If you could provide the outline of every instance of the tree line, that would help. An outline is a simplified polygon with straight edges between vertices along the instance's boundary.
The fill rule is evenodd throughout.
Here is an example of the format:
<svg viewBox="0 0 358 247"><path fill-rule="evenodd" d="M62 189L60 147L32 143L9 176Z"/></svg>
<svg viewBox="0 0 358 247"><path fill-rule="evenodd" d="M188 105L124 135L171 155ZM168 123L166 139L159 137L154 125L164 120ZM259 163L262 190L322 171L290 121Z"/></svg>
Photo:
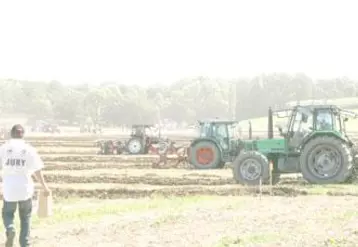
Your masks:
<svg viewBox="0 0 358 247"><path fill-rule="evenodd" d="M27 81L12 79L6 79L0 80L0 113L21 113L30 115L40 119L49 118L57 120L67 120L71 122L82 122L89 119L94 122L105 122L113 125L143 123L158 123L158 119L170 119L179 123L184 121L188 123L195 123L197 119L210 118L216 117L242 120L266 115L268 106L280 106L289 101L312 99L347 97L357 97L358 82L345 77L322 80L315 80L304 74L296 74L274 73L249 78L240 78L229 80L217 78L197 77L183 79L166 86L155 85L147 87L143 87L112 83L103 83L98 86L86 84L68 86L56 81L47 82Z"/></svg>

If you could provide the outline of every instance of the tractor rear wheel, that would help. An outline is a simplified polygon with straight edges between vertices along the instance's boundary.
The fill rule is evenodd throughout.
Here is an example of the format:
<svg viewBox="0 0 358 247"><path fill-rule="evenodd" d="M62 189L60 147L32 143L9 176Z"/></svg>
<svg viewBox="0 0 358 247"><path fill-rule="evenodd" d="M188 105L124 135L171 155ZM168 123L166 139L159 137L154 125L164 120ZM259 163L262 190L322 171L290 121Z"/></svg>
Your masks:
<svg viewBox="0 0 358 247"><path fill-rule="evenodd" d="M342 183L347 181L351 177L353 170L353 158L350 150L347 144L337 138L329 136L320 136L310 141L305 145L300 158L300 165L303 178L310 183L317 184L321 184Z"/></svg>
<svg viewBox="0 0 358 247"><path fill-rule="evenodd" d="M144 150L142 143L142 139L137 137L134 137L128 141L127 144L127 149L130 155L131 154L136 155L141 154L145 151Z"/></svg>
<svg viewBox="0 0 358 247"><path fill-rule="evenodd" d="M259 152L255 151L250 151L248 152L241 152L239 156L234 160L233 165L233 172L234 178L237 183L244 185L251 185L251 186L260 184L260 179L262 179L262 184L270 184L270 167L269 162L266 156ZM273 185L278 183L280 178L280 174L273 174L272 181Z"/></svg>
<svg viewBox="0 0 358 247"><path fill-rule="evenodd" d="M202 140L197 142L193 145L190 148L189 163L195 167L197 169L215 169L222 168L221 154L220 150L216 144L214 142L206 140Z"/></svg>

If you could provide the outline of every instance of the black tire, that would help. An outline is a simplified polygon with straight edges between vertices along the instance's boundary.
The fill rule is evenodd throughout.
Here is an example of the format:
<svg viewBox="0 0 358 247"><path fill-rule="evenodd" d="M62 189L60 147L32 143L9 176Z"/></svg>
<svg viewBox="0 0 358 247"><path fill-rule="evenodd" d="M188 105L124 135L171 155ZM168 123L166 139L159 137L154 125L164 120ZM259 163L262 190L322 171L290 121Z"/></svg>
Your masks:
<svg viewBox="0 0 358 247"><path fill-rule="evenodd" d="M352 174L350 176L346 181L346 183L357 183L358 173L358 151L355 146L354 146L350 148L353 160L352 162L353 164Z"/></svg>
<svg viewBox="0 0 358 247"><path fill-rule="evenodd" d="M219 165L218 168L224 168L226 163L227 162L222 161Z"/></svg>
<svg viewBox="0 0 358 247"><path fill-rule="evenodd" d="M328 136L321 136L313 139L306 144L303 149L300 159L300 166L302 175L304 179L310 183L315 184L329 184L342 183L347 181L351 177L353 170L353 158L350 149L346 143L339 139L334 137ZM322 174L317 170L317 166L322 166L322 162L324 163L331 162L335 167L333 175ZM319 158L323 159L318 163L317 159ZM333 157L334 160L330 159L330 161L326 160ZM331 152L329 157L327 151ZM326 153L322 153L325 149Z"/></svg>
<svg viewBox="0 0 358 247"><path fill-rule="evenodd" d="M221 158L221 154L220 150L216 144L212 141L207 140L197 141L194 145L193 144L190 148L190 152L189 163L196 169L215 169L222 168L220 166L222 162ZM210 149L213 154L213 159L208 163L200 163L200 161L196 159L197 153L201 148L206 148Z"/></svg>
<svg viewBox="0 0 358 247"><path fill-rule="evenodd" d="M142 139L137 137L132 137L127 143L127 149L129 154L136 155L144 153L144 148L142 143Z"/></svg>
<svg viewBox="0 0 358 247"><path fill-rule="evenodd" d="M117 155L119 155L123 154L123 150L124 152L123 147L124 147L121 141L116 141L116 147Z"/></svg>
<svg viewBox="0 0 358 247"><path fill-rule="evenodd" d="M270 166L267 157L259 152L255 151L243 152L233 161L233 173L235 181L239 184L246 185L254 186L260 184L260 177L262 180L262 184L270 184ZM273 173L272 182L273 185L278 183L280 178L280 173ZM248 170L251 168L247 166L250 161L252 166L252 168L255 169L256 174L249 174L252 173Z"/></svg>

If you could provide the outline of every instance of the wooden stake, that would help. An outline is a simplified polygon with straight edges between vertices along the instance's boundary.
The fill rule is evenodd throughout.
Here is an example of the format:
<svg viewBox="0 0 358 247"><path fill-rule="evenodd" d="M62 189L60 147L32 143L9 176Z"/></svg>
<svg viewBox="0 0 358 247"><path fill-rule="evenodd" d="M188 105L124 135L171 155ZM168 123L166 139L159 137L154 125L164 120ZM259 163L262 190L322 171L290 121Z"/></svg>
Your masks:
<svg viewBox="0 0 358 247"><path fill-rule="evenodd" d="M259 185L259 198L261 201L262 193L262 176L260 176Z"/></svg>
<svg viewBox="0 0 358 247"><path fill-rule="evenodd" d="M272 190L273 184L273 163L271 159L269 165L270 181L270 196L274 195L273 194L273 188Z"/></svg>

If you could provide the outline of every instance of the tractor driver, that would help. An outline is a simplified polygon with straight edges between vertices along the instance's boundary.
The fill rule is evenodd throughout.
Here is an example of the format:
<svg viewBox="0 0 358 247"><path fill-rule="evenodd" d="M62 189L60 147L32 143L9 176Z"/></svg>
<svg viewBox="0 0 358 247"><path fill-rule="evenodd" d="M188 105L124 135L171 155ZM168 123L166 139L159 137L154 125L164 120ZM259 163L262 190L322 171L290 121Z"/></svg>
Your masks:
<svg viewBox="0 0 358 247"><path fill-rule="evenodd" d="M331 130L332 128L332 120L331 115L327 112L323 113L321 113L317 115L317 130Z"/></svg>
<svg viewBox="0 0 358 247"><path fill-rule="evenodd" d="M301 130L303 133L305 135L312 131L313 125L313 117L312 113L302 113L302 130Z"/></svg>
<svg viewBox="0 0 358 247"><path fill-rule="evenodd" d="M290 146L294 147L298 147L302 141L309 132L311 132L312 124L312 114L302 113L303 112L298 112L294 121L293 129L293 133L292 137L290 141Z"/></svg>

